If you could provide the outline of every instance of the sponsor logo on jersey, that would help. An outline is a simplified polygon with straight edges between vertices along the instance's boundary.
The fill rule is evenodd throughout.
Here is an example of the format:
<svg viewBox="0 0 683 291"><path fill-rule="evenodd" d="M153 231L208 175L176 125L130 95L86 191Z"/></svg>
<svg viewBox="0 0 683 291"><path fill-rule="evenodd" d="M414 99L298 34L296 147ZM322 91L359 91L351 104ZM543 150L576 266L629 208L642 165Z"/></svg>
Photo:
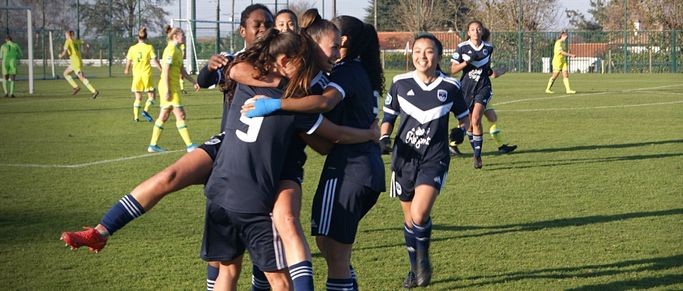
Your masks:
<svg viewBox="0 0 683 291"><path fill-rule="evenodd" d="M447 91L442 89L438 89L437 92L437 99L442 102L444 102L446 101L448 97L448 93Z"/></svg>
<svg viewBox="0 0 683 291"><path fill-rule="evenodd" d="M414 146L417 150L424 145L429 146L431 139L430 135L429 137L430 128L424 129L420 127L413 128L405 134L405 143Z"/></svg>

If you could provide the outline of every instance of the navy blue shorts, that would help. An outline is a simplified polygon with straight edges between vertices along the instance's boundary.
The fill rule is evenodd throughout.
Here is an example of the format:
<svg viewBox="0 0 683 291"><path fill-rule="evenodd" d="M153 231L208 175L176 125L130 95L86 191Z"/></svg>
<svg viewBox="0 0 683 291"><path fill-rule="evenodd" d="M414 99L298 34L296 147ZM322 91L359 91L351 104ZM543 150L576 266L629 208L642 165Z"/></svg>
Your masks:
<svg viewBox="0 0 683 291"><path fill-rule="evenodd" d="M474 96L465 97L465 100L470 110L471 111L474 106L475 103L479 103L483 105L485 109L486 108L491 99L492 95L492 90L490 86L486 86L474 93Z"/></svg>
<svg viewBox="0 0 683 291"><path fill-rule="evenodd" d="M368 187L349 181L344 181L343 176L336 173L344 171L334 171L327 171L322 174L313 202L312 209L311 234L314 236L324 236L329 237L341 243L350 244L354 242L360 220L365 216L376 203L380 193Z"/></svg>
<svg viewBox="0 0 683 291"><path fill-rule="evenodd" d="M221 145L223 139L225 134L226 133L222 132L220 133L215 135L199 146L199 148L205 151L210 156L213 161L215 161L217 155Z"/></svg>
<svg viewBox="0 0 683 291"><path fill-rule="evenodd" d="M392 169L390 189L390 197L397 197L402 201L412 201L415 193L415 187L419 185L430 185L440 191L445 182L448 171L450 160L450 156L443 159L434 161L421 161L418 159L404 160L396 157L392 164Z"/></svg>
<svg viewBox="0 0 683 291"><path fill-rule="evenodd" d="M282 244L273 224L271 214L251 214L231 212L207 200L206 211L205 228L200 257L206 261L230 261L242 255L247 250L254 265L258 266L263 272L272 272L282 270L287 267Z"/></svg>

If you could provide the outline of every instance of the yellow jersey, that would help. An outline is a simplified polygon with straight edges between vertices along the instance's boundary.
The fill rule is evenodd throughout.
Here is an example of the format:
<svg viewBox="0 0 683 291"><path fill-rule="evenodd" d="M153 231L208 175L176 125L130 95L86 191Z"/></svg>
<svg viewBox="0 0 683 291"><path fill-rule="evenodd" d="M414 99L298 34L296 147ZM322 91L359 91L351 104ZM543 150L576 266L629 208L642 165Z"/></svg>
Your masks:
<svg viewBox="0 0 683 291"><path fill-rule="evenodd" d="M127 59L131 60L133 64L133 76L142 75L151 75L151 60L156 58L153 46L149 44L143 43L137 43L129 48L127 55Z"/></svg>
<svg viewBox="0 0 683 291"><path fill-rule="evenodd" d="M67 52L69 55L72 62L80 62L82 58L81 55L81 47L83 43L83 41L79 39L67 39L64 44L64 48Z"/></svg>
<svg viewBox="0 0 683 291"><path fill-rule="evenodd" d="M553 57L553 62L564 62L565 57L562 53L563 51L566 52L565 42L559 39L555 41Z"/></svg>
<svg viewBox="0 0 683 291"><path fill-rule="evenodd" d="M162 57L162 64L166 64L169 65L168 76L165 76L162 70L161 80L167 77L168 78L169 86L172 92L179 91L180 85L181 69L183 65L183 59L182 54L179 48L170 41L163 52ZM162 87L163 82L160 82L159 90L166 89Z"/></svg>

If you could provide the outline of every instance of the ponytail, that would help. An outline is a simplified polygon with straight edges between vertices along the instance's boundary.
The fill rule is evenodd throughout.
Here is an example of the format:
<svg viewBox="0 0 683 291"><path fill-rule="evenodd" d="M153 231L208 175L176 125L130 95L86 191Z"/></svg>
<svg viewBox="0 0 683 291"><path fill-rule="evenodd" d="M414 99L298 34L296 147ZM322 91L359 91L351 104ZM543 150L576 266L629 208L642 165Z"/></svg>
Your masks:
<svg viewBox="0 0 683 291"><path fill-rule="evenodd" d="M146 40L147 38L147 31L146 27L141 27L139 31L138 32L137 36L139 40Z"/></svg>
<svg viewBox="0 0 683 291"><path fill-rule="evenodd" d="M314 41L319 42L324 34L331 31L337 34L340 33L339 29L330 21L323 19L319 14L317 9L313 8L308 10L302 15L301 20L301 31L311 37Z"/></svg>
<svg viewBox="0 0 683 291"><path fill-rule="evenodd" d="M183 33L183 31L181 28L177 27L171 27L170 25L166 25L164 28L164 32L166 33L168 42L169 41L172 40L173 36L174 36L179 33Z"/></svg>
<svg viewBox="0 0 683 291"><path fill-rule="evenodd" d="M342 36L347 36L347 40L343 45L347 52L342 61L352 61L359 58L363 67L368 75L372 88L377 91L381 95L384 89L384 76L380 58L380 50L378 37L374 26L367 24L352 16L339 16L331 21L338 27L341 32Z"/></svg>

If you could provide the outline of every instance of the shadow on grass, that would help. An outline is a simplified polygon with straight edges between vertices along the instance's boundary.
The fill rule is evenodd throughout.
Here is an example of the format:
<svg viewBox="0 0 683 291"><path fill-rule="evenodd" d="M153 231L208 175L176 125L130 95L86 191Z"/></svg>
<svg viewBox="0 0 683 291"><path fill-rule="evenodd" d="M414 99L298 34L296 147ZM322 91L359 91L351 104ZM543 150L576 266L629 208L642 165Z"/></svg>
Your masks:
<svg viewBox="0 0 683 291"><path fill-rule="evenodd" d="M597 158L575 159L553 160L540 163L533 161L519 162L509 163L514 165L512 166L499 166L500 164L493 164L485 168L489 171L493 171L532 168L553 167L566 165L583 164L600 163L611 162L626 161L645 160L665 158L676 157L683 156L683 153L670 153L668 154L635 155L615 157ZM526 163L529 165L519 165Z"/></svg>
<svg viewBox="0 0 683 291"><path fill-rule="evenodd" d="M683 143L683 139L674 139L672 140L649 141L633 143L615 144L593 145L585 145L568 147L558 148L549 148L527 149L519 149L513 153L515 154L532 153L553 153L557 152L580 151L586 150L609 149L616 149L625 148L646 146L651 145L674 144L679 143Z"/></svg>
<svg viewBox="0 0 683 291"><path fill-rule="evenodd" d="M475 276L462 278L454 277L442 280L432 282L433 285L463 281L483 281L451 286L457 288L480 287L508 282L535 279L551 279L555 280L562 279L589 278L595 278L603 276L611 276L630 273L629 277L634 277L635 273L653 271L663 271L676 268L683 266L683 255L680 254L671 256L629 260L615 263L588 265L573 267L551 268L498 274L494 275ZM570 290L619 290L635 288L649 288L666 286L681 283L683 283L683 275L678 274L653 277L646 277L612 282L600 284L581 286Z"/></svg>
<svg viewBox="0 0 683 291"><path fill-rule="evenodd" d="M557 219L526 223L510 224L487 226L471 226L445 225L435 224L432 231L471 231L484 230L484 232L457 235L440 238L433 238L431 242L461 238L469 238L520 232L525 232L556 228L581 226L602 223L606 223L631 219L649 217L654 217L674 215L679 215L683 214L683 208L677 208L675 209L628 213L609 215L597 215L581 217ZM392 231L397 233L402 233L402 227L397 227L393 228L371 229L364 230L361 232ZM402 243L391 245L374 246L358 249L376 249L405 246Z"/></svg>

